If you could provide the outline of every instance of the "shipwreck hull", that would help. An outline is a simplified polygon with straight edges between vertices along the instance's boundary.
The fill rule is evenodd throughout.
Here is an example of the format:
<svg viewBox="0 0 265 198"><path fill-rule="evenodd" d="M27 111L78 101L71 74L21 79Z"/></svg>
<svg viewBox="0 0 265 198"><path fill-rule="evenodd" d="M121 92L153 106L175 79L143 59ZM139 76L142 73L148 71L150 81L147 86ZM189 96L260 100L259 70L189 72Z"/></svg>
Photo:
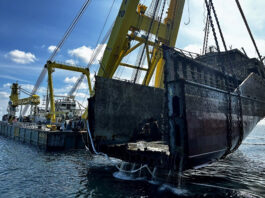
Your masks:
<svg viewBox="0 0 265 198"><path fill-rule="evenodd" d="M106 153L110 156L119 158L132 163L144 164L161 169L162 175L171 170L176 173L184 170L203 166L226 156L238 148L242 142L249 134L260 120L265 117L265 92L264 69L253 59L249 59L235 50L220 54L212 54L197 58L186 56L185 54L169 48L164 48L165 64L164 69L164 83L165 87L163 90L112 79L97 78L95 86L95 96L91 99L89 107L89 119L96 145L99 150ZM227 72L232 64L234 68L234 74ZM222 71L218 66L222 63L226 71ZM213 60L220 61L217 65ZM240 62L241 66L236 65Z"/></svg>
<svg viewBox="0 0 265 198"><path fill-rule="evenodd" d="M236 150L257 124L265 115L265 82L262 76L257 73L242 73L234 69L238 75L232 75L222 72L219 68L197 59L189 57L182 53L167 48L164 51L166 61L165 68L165 83L166 97L165 101L166 122L169 140L170 155L183 156L183 169L199 167L217 160ZM237 60L228 53L221 60L225 60L230 59L230 67L237 64L231 60ZM258 71L256 64L248 65L252 71ZM227 81L230 87L226 87L225 79ZM224 61L224 67L229 67ZM229 102L231 105L229 111Z"/></svg>
<svg viewBox="0 0 265 198"><path fill-rule="evenodd" d="M184 149L183 154L185 157L185 169L192 168L210 163L219 159L226 154L228 146L227 114L227 101L228 93L224 91L200 84L183 80L169 82L167 85L167 96L169 132L170 152L173 155L181 155L180 150ZM243 115L243 139L245 139L257 124L264 116L264 112L261 112L260 109L265 109L265 103L257 100L241 96L242 109ZM238 106L239 100L238 95L234 94L231 94L232 112L232 132L231 136L232 146L230 149L232 150L240 143L240 130L238 122Z"/></svg>

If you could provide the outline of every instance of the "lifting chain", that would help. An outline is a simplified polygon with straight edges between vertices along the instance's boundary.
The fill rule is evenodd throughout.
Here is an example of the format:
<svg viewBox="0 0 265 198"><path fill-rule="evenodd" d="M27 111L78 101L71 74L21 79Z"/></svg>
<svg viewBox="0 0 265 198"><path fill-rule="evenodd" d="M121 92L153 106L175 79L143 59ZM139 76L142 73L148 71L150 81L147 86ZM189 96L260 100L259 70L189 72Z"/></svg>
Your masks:
<svg viewBox="0 0 265 198"><path fill-rule="evenodd" d="M242 105L241 90L240 92L239 85L240 85L238 79L237 81L236 76L233 67L232 62L230 57L228 57L229 68L231 69L232 76L233 76L235 80L235 84L237 88L236 90L237 98L237 127L239 131L239 136L238 141L235 147L231 150L232 146L232 133L228 135L229 147L228 145L229 150L227 150L226 154L223 156L226 156L231 153L238 149L238 148L241 144L243 140L244 136L243 120Z"/></svg>
<svg viewBox="0 0 265 198"><path fill-rule="evenodd" d="M209 18L207 14L207 17L205 27L205 31L204 29L205 32L203 46L203 52L202 53L203 55L206 54L208 46L209 32Z"/></svg>
<svg viewBox="0 0 265 198"><path fill-rule="evenodd" d="M210 8L209 4L207 0L205 0L205 2L207 10L208 16L212 30L216 45L217 51L220 52L220 50L217 37L214 26L212 19L211 12L211 6Z"/></svg>
<svg viewBox="0 0 265 198"><path fill-rule="evenodd" d="M160 28L163 15L165 7L167 0L164 0L162 9L160 18L159 19L158 27L156 33L156 37L158 37L159 30Z"/></svg>
<svg viewBox="0 0 265 198"><path fill-rule="evenodd" d="M157 38L158 43L159 41L158 35L161 24L162 18L164 13L165 7L167 0L164 0L162 8L161 15L159 19L158 27L156 33L155 38ZM155 47L153 47L153 50L151 54L152 54L150 60L154 59L153 58Z"/></svg>
<svg viewBox="0 0 265 198"><path fill-rule="evenodd" d="M216 23L218 27L219 32L222 40L222 42L224 46L225 51L227 51L226 43L225 42L221 28L219 22L215 9L213 4L212 0L209 0L211 8L212 8L214 16L215 16Z"/></svg>
<svg viewBox="0 0 265 198"><path fill-rule="evenodd" d="M236 82L237 90L236 90L238 98L237 103L237 111L238 109L237 116L237 125L239 132L239 138L236 146L231 151L232 145L232 128L229 130L231 130L228 138L229 142L229 153L231 153L238 149L242 142L244 137L243 118L242 108L241 93L239 88L239 84L236 78L235 78ZM226 43L225 42L221 28L219 22L214 6L212 0L209 0L211 8L212 8L216 21L219 31L223 44L225 51L227 51ZM233 67L231 63L231 59L229 57L230 66L232 73L233 76L236 77L235 73L234 72ZM230 116L230 122L232 127L232 116ZM231 109L230 112L232 112L232 109L233 108L229 107ZM230 97L230 101L231 101L231 95ZM230 103L228 104L232 105Z"/></svg>
<svg viewBox="0 0 265 198"><path fill-rule="evenodd" d="M226 115L227 125L227 148L226 152L223 157L227 156L230 152L231 154L232 142L232 102L230 86L229 80L225 72L225 68L223 64L220 64L223 75L224 73L225 79L225 84L227 91L227 111ZM215 10L214 10L212 1L210 0L210 6L207 0L205 0L205 2L209 19L212 30L216 45L217 50L219 54L218 58L220 58L220 48L218 42L217 36L215 30L211 14L211 8L213 9L216 21L217 19L218 21L217 16ZM219 60L216 62L219 63ZM220 29L220 26L218 26L219 27ZM221 30L220 33L221 35ZM219 21L218 24L219 25Z"/></svg>
<svg viewBox="0 0 265 198"><path fill-rule="evenodd" d="M148 46L147 44L149 40L151 30L153 26L155 19L156 14L159 6L159 3L162 1L160 0L156 0L154 6L154 7L152 15L151 22L149 25L148 31L146 37L143 49L140 56L138 63L137 63L138 65L136 69L136 73L134 77L133 83L135 84L138 78L139 71L142 63L143 62L144 54L145 51L144 50L146 46Z"/></svg>

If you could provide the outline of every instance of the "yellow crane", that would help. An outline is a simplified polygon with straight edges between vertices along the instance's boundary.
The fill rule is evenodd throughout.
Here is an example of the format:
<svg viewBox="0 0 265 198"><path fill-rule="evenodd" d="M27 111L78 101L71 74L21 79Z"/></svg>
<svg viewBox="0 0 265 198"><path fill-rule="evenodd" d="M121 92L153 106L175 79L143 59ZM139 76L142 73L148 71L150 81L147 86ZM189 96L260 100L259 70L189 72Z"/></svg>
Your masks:
<svg viewBox="0 0 265 198"><path fill-rule="evenodd" d="M113 78L118 66L132 68L138 70L142 70L146 72L142 85L149 85L155 70L155 87L163 88L163 66L164 68L163 51L159 48L163 45L174 47L176 42L185 0L171 0L164 21L162 21L154 17L147 16L145 13L147 9L146 5L139 4L139 0L123 0L115 22L100 65L98 76L109 78ZM50 104L50 115L52 124L56 122L56 117L54 97L52 74L55 69L61 69L83 73L87 78L90 94L90 98L94 94L90 78L90 73L89 68L85 68L60 64L54 62L48 61L45 67L47 68L48 74L48 81ZM123 62L123 59L137 49L143 44L146 51L146 56L148 64L148 68L144 68L137 65L131 65ZM156 40L155 41L149 38L149 36L145 37L138 36L137 33L143 31L156 36ZM87 109L82 117L85 119L87 116ZM133 46L131 46L132 41L138 42Z"/></svg>
<svg viewBox="0 0 265 198"><path fill-rule="evenodd" d="M139 4L139 0L123 0L105 51L102 60L98 75L107 78L112 78L119 66L142 70L146 72L142 85L149 85L151 79L156 69L155 80L155 87L163 87L163 65L164 67L163 52L159 49L163 44L171 47L175 46L184 6L185 0L171 0L169 6L166 17L163 22L158 20L158 19L150 17L145 14L147 7L143 5ZM143 44L145 45L146 55L147 56L148 68L142 68L137 65L131 65L123 62L123 59ZM148 32L148 34L156 35L157 39L156 41L151 41L151 39L137 36L137 32L141 31ZM131 46L132 41L138 42L133 46ZM149 51L151 47L153 51Z"/></svg>
<svg viewBox="0 0 265 198"><path fill-rule="evenodd" d="M19 91L20 87L19 87L18 83L13 83L11 89L11 94L9 98L10 98L9 109L9 113L11 116L15 116L16 111L16 107L22 105L34 105L35 107L40 104L40 97L37 95L33 95L29 97L21 99L19 99Z"/></svg>
<svg viewBox="0 0 265 198"><path fill-rule="evenodd" d="M50 110L49 117L51 118L51 122L54 123L56 122L56 120L55 104L54 97L53 84L52 73L53 73L55 69L61 69L76 72L83 73L87 77L89 92L90 90L90 96L94 95L93 94L93 91L90 78L90 73L89 68L78 67L76 66L72 66L61 64L54 62L48 61L46 65L48 72L48 82L49 92L50 106ZM87 110L86 110L82 117L85 118L87 117Z"/></svg>

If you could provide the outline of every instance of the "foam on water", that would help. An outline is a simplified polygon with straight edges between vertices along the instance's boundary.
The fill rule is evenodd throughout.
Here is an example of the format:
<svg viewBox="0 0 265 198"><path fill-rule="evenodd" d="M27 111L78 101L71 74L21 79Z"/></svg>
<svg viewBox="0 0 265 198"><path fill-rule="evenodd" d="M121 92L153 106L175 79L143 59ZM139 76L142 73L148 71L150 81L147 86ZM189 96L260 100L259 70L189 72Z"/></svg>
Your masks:
<svg viewBox="0 0 265 198"><path fill-rule="evenodd" d="M152 177L150 173L146 173L146 168L134 174L118 172L115 165L121 164L121 161L113 158L107 158L103 156L93 156L84 151L80 151L56 153L48 153L40 151L35 148L15 141L0 137L0 197L107 197L195 197L231 197L235 198L264 197L265 193L265 156L264 149L265 125L258 125L255 129L240 147L238 151L229 156L225 159L202 168L185 172L182 179L183 181L182 186L179 188L172 185L159 183L156 179L148 180ZM123 169L128 170L136 169L140 166L134 166L126 165ZM155 173L154 168L150 171ZM169 171L168 176L172 175Z"/></svg>
<svg viewBox="0 0 265 198"><path fill-rule="evenodd" d="M117 171L118 172L114 172L113 175L114 177L121 180L132 181L138 181L143 180L141 181L145 180L145 177L134 177L134 176L123 172Z"/></svg>
<svg viewBox="0 0 265 198"><path fill-rule="evenodd" d="M168 190L170 191L176 195L188 196L189 195L189 191L188 190L176 187L173 186L168 184L163 184L159 187L159 191L164 191Z"/></svg>

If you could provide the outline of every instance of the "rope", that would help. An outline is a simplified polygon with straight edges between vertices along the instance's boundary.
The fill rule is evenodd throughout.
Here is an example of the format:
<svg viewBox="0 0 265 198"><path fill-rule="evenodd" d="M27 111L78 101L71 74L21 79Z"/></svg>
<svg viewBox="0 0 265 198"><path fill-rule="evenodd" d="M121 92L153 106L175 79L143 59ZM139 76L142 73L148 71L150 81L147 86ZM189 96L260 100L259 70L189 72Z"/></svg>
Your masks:
<svg viewBox="0 0 265 198"><path fill-rule="evenodd" d="M131 171L124 170L120 167L117 165L116 166L116 167L120 172L127 173L131 174L136 173L140 171L145 168L146 168L149 173L151 174L152 178L154 178L155 177L154 172L155 171L152 172L146 163L145 165L141 165L138 169L130 170Z"/></svg>
<svg viewBox="0 0 265 198"><path fill-rule="evenodd" d="M188 5L188 16L189 14L188 22L184 22L185 25L189 25L190 23L190 4L189 0L187 1Z"/></svg>
<svg viewBox="0 0 265 198"><path fill-rule="evenodd" d="M126 170L124 170L116 164L115 163L115 167L121 172L128 173L132 173L130 174L138 172L145 168L146 168L149 173L151 174L152 178L154 178L155 177L154 172L155 174L155 169L154 169L153 173L150 169L147 164L143 165L140 166L140 168L128 171ZM97 152L96 148L95 148L91 133L89 128L89 124L87 119L86 122L87 126L87 130L89 137L90 141L93 152L97 155L101 155L109 159L112 164L112 161L107 154L101 152ZM85 145L86 150L89 151L89 148Z"/></svg>

